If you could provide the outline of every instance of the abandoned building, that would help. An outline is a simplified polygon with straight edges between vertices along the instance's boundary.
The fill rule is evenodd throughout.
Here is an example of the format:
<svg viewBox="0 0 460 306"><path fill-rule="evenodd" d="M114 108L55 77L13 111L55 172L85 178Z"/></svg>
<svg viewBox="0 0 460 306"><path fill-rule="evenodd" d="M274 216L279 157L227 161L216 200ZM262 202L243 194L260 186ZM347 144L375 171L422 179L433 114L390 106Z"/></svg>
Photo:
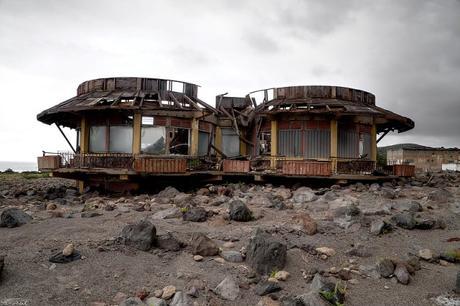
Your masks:
<svg viewBox="0 0 460 306"><path fill-rule="evenodd" d="M38 120L49 125L55 124L72 148L70 153L44 153L38 159L39 169L51 171L54 176L76 179L81 189L86 185L97 185L109 188L118 185L137 187L146 178L171 177L188 177L219 180L229 176L239 176L261 181L271 177L326 178L337 180L374 179L384 175L393 175L398 173L384 173L376 171L377 142L390 131L404 132L415 127L412 120L376 106L374 95L361 90L332 86L301 86L273 88L252 92L244 97L217 96L215 107L198 98L198 85L172 80L145 78L104 78L84 82L78 86L76 96L38 114ZM70 143L60 127L67 127L76 131L76 144Z"/></svg>
<svg viewBox="0 0 460 306"><path fill-rule="evenodd" d="M405 144L397 147L389 148L387 151L387 165L410 165L414 166L416 172L437 172L443 170L443 168L453 170L457 169L457 164L460 164L460 149L456 148L435 148L409 144Z"/></svg>

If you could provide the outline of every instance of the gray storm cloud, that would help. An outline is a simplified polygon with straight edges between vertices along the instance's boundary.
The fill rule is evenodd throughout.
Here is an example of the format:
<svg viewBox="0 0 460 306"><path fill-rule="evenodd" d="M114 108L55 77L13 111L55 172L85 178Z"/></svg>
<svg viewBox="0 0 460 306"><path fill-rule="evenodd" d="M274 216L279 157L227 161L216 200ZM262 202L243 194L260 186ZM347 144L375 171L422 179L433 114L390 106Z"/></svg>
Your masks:
<svg viewBox="0 0 460 306"><path fill-rule="evenodd" d="M43 150L68 150L65 142L54 127L48 127L35 120L37 113L75 94L76 85L87 79L109 76L147 76L179 79L201 84L200 97L213 104L214 95L229 91L231 95L243 95L252 90L274 86L305 84L334 84L364 89L376 94L378 105L414 119L417 127L409 133L387 136L382 143L414 142L426 145L460 147L460 0L433 1L370 1L312 1L308 0L266 1L66 1L0 0L0 84L2 91L0 119L0 160L31 160Z"/></svg>

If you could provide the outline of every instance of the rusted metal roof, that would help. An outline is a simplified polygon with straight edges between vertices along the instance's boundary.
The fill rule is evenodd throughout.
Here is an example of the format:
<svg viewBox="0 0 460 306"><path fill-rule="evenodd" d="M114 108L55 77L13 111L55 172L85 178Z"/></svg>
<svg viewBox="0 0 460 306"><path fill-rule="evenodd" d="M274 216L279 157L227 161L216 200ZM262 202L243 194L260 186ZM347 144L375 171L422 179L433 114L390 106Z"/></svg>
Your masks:
<svg viewBox="0 0 460 306"><path fill-rule="evenodd" d="M217 113L216 109L202 101L198 97L198 85L179 81L162 79L125 77L118 77L116 78L104 78L86 81L80 84L77 89L77 95L65 101L38 114L37 119L42 122L49 124L56 123L61 125L73 127L76 121L77 114L84 111L107 110L128 110L151 109L190 111L203 111L211 113Z"/></svg>
<svg viewBox="0 0 460 306"><path fill-rule="evenodd" d="M284 113L301 113L330 115L334 117L338 117L354 115L366 115L378 118L383 118L377 124L378 133L388 129L403 132L414 128L414 122L410 119L382 108L375 105L375 96L368 92L361 90L350 88L331 86L293 86L289 87L271 88L252 92L247 97L256 103L256 114L273 115ZM254 95L263 94L263 101L255 101Z"/></svg>

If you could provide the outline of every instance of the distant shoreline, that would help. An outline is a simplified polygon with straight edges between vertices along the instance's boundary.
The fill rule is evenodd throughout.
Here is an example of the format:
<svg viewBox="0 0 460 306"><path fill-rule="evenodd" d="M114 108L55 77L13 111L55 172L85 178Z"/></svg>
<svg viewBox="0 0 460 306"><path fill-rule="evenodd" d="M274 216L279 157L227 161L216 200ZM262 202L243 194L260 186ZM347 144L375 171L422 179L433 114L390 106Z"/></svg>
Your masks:
<svg viewBox="0 0 460 306"><path fill-rule="evenodd" d="M11 161L0 161L0 172L2 172L8 169L12 169L15 172L17 172L38 171L37 163L35 162L31 162Z"/></svg>

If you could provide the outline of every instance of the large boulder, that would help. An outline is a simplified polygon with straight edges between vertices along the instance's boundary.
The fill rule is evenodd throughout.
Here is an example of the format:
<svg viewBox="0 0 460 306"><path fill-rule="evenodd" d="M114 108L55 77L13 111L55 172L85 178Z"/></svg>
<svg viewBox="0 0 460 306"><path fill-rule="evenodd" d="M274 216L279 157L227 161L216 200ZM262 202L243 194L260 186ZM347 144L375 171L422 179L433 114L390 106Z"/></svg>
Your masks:
<svg viewBox="0 0 460 306"><path fill-rule="evenodd" d="M434 202L439 203L444 203L448 202L451 197L452 197L452 193L447 190L443 189L437 189L433 191L428 195L428 199Z"/></svg>
<svg viewBox="0 0 460 306"><path fill-rule="evenodd" d="M196 232L198 233L193 233L191 238L190 241L190 245L192 249L192 255L210 256L214 256L218 254L219 252L219 248L215 242L204 234L200 233Z"/></svg>
<svg viewBox="0 0 460 306"><path fill-rule="evenodd" d="M151 248L156 239L156 229L154 225L150 222L145 220L143 220L136 224L131 224L127 225L122 229L121 236L124 240L125 244L132 246L140 250L146 251Z"/></svg>
<svg viewBox="0 0 460 306"><path fill-rule="evenodd" d="M160 191L157 195L158 198L173 198L178 194L180 193L176 188L169 186L164 189L165 190Z"/></svg>
<svg viewBox="0 0 460 306"><path fill-rule="evenodd" d="M260 229L257 229L255 235L251 238L247 248L246 259L249 265L258 273L267 275L274 271L283 269L286 262L287 250L286 245L276 240L270 235Z"/></svg>
<svg viewBox="0 0 460 306"><path fill-rule="evenodd" d="M205 222L207 219L207 212L204 208L200 207L191 207L186 209L182 216L184 221L199 222Z"/></svg>
<svg viewBox="0 0 460 306"><path fill-rule="evenodd" d="M296 190L295 190L293 194L293 198L294 202L299 203L309 202L313 201L317 199L317 197L311 188L307 187L301 187Z"/></svg>
<svg viewBox="0 0 460 306"><path fill-rule="evenodd" d="M194 304L192 300L183 292L179 291L175 293L173 298L170 304L168 305L173 306L193 306Z"/></svg>
<svg viewBox="0 0 460 306"><path fill-rule="evenodd" d="M377 264L377 269L381 276L385 278L387 278L391 276L394 272L395 268L393 261L389 259L385 258L381 259L380 259Z"/></svg>
<svg viewBox="0 0 460 306"><path fill-rule="evenodd" d="M243 222L252 221L253 217L251 210L241 201L239 200L235 200L229 203L229 217L231 220Z"/></svg>
<svg viewBox="0 0 460 306"><path fill-rule="evenodd" d="M1 213L0 218L0 227L6 227L11 228L20 226L25 224L31 221L32 217L20 209L16 208L7 208Z"/></svg>

